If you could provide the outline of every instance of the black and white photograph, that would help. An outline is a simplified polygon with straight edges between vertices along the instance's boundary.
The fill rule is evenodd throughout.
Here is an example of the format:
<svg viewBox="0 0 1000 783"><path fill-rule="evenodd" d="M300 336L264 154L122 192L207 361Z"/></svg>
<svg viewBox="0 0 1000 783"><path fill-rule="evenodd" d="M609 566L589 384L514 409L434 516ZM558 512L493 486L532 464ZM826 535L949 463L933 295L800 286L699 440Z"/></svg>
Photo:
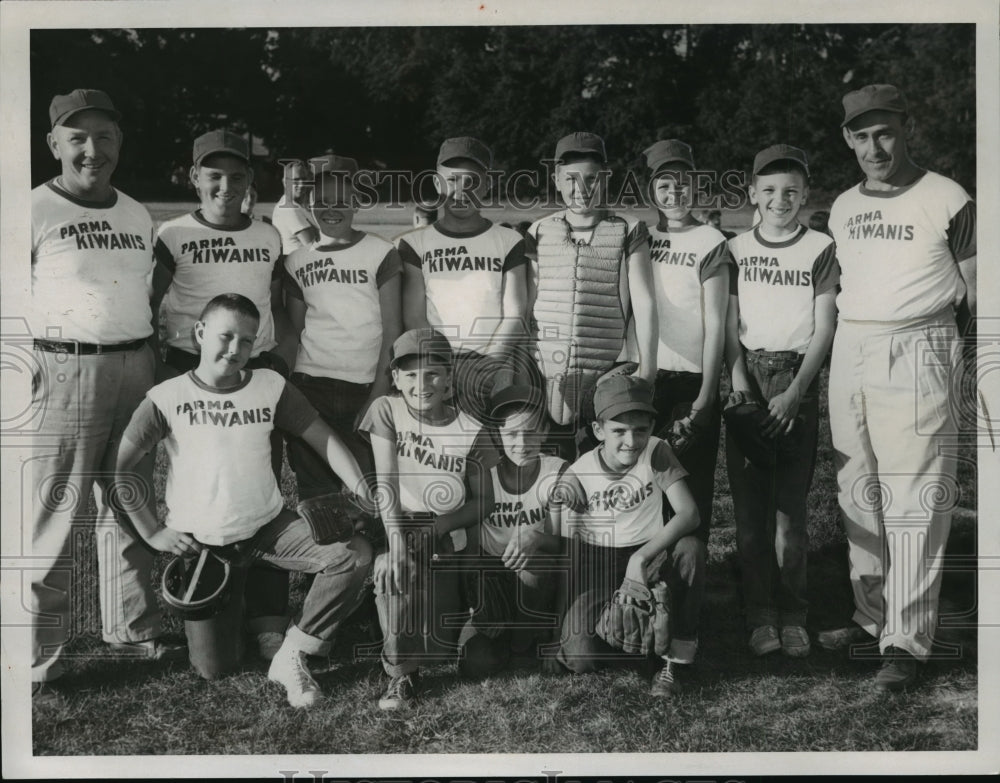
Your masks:
<svg viewBox="0 0 1000 783"><path fill-rule="evenodd" d="M988 599L1000 589L1000 270L1000 9L987 0L931 4L734 3L532 4L518 0L366 3L22 0L0 6L0 288L3 777L253 777L293 780L515 776L548 782L605 776L715 780L794 774L1000 773L1000 610Z"/></svg>

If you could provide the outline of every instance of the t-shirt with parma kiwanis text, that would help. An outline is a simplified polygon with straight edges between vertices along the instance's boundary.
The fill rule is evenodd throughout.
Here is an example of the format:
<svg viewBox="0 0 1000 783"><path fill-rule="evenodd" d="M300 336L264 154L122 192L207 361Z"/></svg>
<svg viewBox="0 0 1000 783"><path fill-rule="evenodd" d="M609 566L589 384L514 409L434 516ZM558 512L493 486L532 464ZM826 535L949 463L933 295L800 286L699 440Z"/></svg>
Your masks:
<svg viewBox="0 0 1000 783"><path fill-rule="evenodd" d="M747 350L786 351L805 354L811 341L815 328L814 298L835 288L839 280L839 269L834 241L826 234L801 226L788 239L778 242L763 237L758 226L731 239L729 245L736 267L730 281L730 294L739 297L739 340Z"/></svg>
<svg viewBox="0 0 1000 783"><path fill-rule="evenodd" d="M83 202L64 190L53 179L31 191L31 230L32 332L37 336L107 345L147 338L152 332L149 288L153 267L153 222L148 210L138 202L115 189L106 202Z"/></svg>
<svg viewBox="0 0 1000 783"><path fill-rule="evenodd" d="M624 473L612 472L602 455L603 447L598 447L580 457L566 473L567 503L573 510L561 535L570 538L577 536L594 545L615 548L640 545L650 540L663 525L662 508L663 494L672 484L688 475L666 442L654 436L650 438L636 464Z"/></svg>
<svg viewBox="0 0 1000 783"><path fill-rule="evenodd" d="M449 340L454 350L478 350L493 333L503 315L503 290L505 273L525 263L524 242L517 231L487 221L487 228L471 233L450 232L435 224L408 232L396 240L402 261L421 271L425 287L427 320L431 326L441 331Z"/></svg>
<svg viewBox="0 0 1000 783"><path fill-rule="evenodd" d="M132 416L123 436L144 452L152 450L162 439L168 460L165 496L168 528L189 533L206 545L224 545L249 538L279 514L284 504L271 467L270 432L276 427L299 437L319 415L302 394L274 371L245 369L239 385L221 388L204 385L192 371L154 386Z"/></svg>
<svg viewBox="0 0 1000 783"><path fill-rule="evenodd" d="M714 227L693 221L688 225L670 229L662 215L656 227L650 230L650 256L659 330L657 366L660 370L702 373L702 360L704 344L703 287L705 281L731 270L732 260L725 236Z"/></svg>
<svg viewBox="0 0 1000 783"><path fill-rule="evenodd" d="M928 170L907 187L890 191L871 190L862 183L840 195L831 208L829 226L835 240L842 273L841 290L837 300L840 319L897 323L928 317L959 303L966 292L966 286L957 263L977 253L975 205L962 187L950 179Z"/></svg>
<svg viewBox="0 0 1000 783"><path fill-rule="evenodd" d="M442 424L428 424L412 412L400 396L386 395L373 401L358 429L373 436L391 441L395 444L398 471L397 475L400 509L407 512L427 512L437 515L455 511L466 502L466 477L470 470L481 471L485 480L485 471L496 462L496 453L482 425L464 413L449 407L450 417ZM466 545L465 529L459 529L451 532L456 551L461 551ZM379 476L380 484L386 478Z"/></svg>
<svg viewBox="0 0 1000 783"><path fill-rule="evenodd" d="M304 324L295 365L296 371L315 377L333 378L357 384L369 384L374 380L382 344L382 317L379 290L388 280L402 272L398 251L388 242L372 234L363 234L358 240L349 244L324 244L323 240L295 251L285 259L284 291L286 295L304 301L306 307Z"/></svg>
<svg viewBox="0 0 1000 783"><path fill-rule="evenodd" d="M490 469L494 498L494 507L483 520L481 527L481 542L483 550L488 555L501 556L516 531L531 529L551 535L560 535L560 530L551 527L550 505L553 501L553 493L564 472L568 467L567 461L543 453L538 459L538 473L532 485L519 492L505 485L497 466Z"/></svg>
<svg viewBox="0 0 1000 783"><path fill-rule="evenodd" d="M246 217L240 226L230 228L209 224L198 210L167 222L160 227L155 248L156 259L174 275L163 301L162 308L166 324L168 345L197 355L198 348L193 335L193 328L206 304L215 296L226 293L240 294L251 300L260 312L260 326L251 355L255 356L276 346L271 308L271 284L281 273L282 261L280 236L273 226Z"/></svg>

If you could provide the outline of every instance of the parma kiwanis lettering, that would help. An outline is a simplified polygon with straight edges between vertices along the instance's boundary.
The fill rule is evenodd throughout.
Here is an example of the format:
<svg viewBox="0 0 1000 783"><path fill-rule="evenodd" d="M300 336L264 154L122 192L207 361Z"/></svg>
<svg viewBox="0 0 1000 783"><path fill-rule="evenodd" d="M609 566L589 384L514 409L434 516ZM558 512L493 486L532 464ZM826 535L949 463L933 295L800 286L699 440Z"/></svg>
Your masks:
<svg viewBox="0 0 1000 783"><path fill-rule="evenodd" d="M461 456L437 453L433 440L427 436L417 432L407 431L397 431L396 436L396 451L398 456L414 460L423 465L447 472L458 473L463 473L465 469L465 458Z"/></svg>
<svg viewBox="0 0 1000 783"><path fill-rule="evenodd" d="M503 272L503 259L499 257L477 256L470 256L465 245L460 245L455 247L441 248L436 248L423 254L422 263L426 271L433 273L439 272L466 271L484 271Z"/></svg>
<svg viewBox="0 0 1000 783"><path fill-rule="evenodd" d="M696 265L698 258L698 254L694 252L689 252L669 251L670 239L658 239L653 241L651 248L651 261L664 264L692 267Z"/></svg>
<svg viewBox="0 0 1000 783"><path fill-rule="evenodd" d="M812 285L812 272L807 270L781 270L779 261L776 257L760 256L749 256L739 259L739 265L743 270L742 280L748 282L754 282L778 285L789 285L808 286Z"/></svg>
<svg viewBox="0 0 1000 783"><path fill-rule="evenodd" d="M367 284L369 280L368 270L362 269L338 269L334 258L320 258L315 260L307 262L300 268L295 270L295 276L300 285L304 288L321 282L332 282L346 284Z"/></svg>
<svg viewBox="0 0 1000 783"><path fill-rule="evenodd" d="M261 262L266 263L271 261L270 249L255 247L237 247L236 240L232 237L215 237L210 239L202 239L183 242L181 248L181 254L191 253L191 263L221 263L232 262L240 263L249 262Z"/></svg>
<svg viewBox="0 0 1000 783"><path fill-rule="evenodd" d="M110 222L106 220L91 221L65 225L60 228L60 238L74 237L76 242L76 249L80 250L95 249L114 250L118 249L145 250L146 246L142 235L115 232Z"/></svg>
<svg viewBox="0 0 1000 783"><path fill-rule="evenodd" d="M490 525L498 527L514 527L522 525L533 525L541 523L544 519L546 512L544 508L532 508L525 511L523 501L500 501L495 503L494 508L487 521Z"/></svg>
<svg viewBox="0 0 1000 783"><path fill-rule="evenodd" d="M914 225L890 224L882 223L883 217L880 209L870 212L860 213L848 219L845 225L850 239L880 239L904 241L912 241L914 237Z"/></svg>
<svg viewBox="0 0 1000 783"><path fill-rule="evenodd" d="M644 486L635 489L619 484L603 490L592 492L587 501L587 508L590 513L614 511L628 511L638 506L653 493L653 482L647 482Z"/></svg>
<svg viewBox="0 0 1000 783"><path fill-rule="evenodd" d="M181 403L176 406L176 414L181 417L184 413L188 415L188 424L195 425L212 425L229 427L238 425L267 423L272 421L272 412L270 407L238 410L231 400L196 400Z"/></svg>

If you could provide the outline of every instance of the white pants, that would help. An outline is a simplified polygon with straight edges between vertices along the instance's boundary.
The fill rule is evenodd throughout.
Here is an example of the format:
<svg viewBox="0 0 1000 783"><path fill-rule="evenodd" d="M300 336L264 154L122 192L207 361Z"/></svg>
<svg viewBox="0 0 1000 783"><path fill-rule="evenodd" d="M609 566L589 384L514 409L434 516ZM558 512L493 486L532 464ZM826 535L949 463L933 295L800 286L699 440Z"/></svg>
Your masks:
<svg viewBox="0 0 1000 783"><path fill-rule="evenodd" d="M830 419L841 506L849 546L850 572L856 610L853 620L880 640L880 651L892 645L906 650L922 661L929 657L935 632L944 553L953 509L959 500L954 439L958 417L952 411L959 403L959 345L953 316L948 311L917 323L898 324L840 321L834 342L830 378Z"/></svg>

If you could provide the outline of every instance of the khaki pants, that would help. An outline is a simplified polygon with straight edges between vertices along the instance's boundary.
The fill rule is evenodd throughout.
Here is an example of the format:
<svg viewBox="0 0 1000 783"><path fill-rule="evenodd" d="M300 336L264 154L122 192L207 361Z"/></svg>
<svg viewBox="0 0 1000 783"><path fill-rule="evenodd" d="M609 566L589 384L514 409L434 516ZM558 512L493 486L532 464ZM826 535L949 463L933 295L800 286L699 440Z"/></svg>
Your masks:
<svg viewBox="0 0 1000 783"><path fill-rule="evenodd" d="M952 415L958 390L959 348L954 318L947 312L914 324L881 324L841 321L834 341L830 378L830 418L839 489L839 500L849 545L850 573L856 610L853 620L879 639L881 651L892 645L906 650L922 661L930 656L935 628L945 549L953 510L958 501L955 449L948 445L957 417Z"/></svg>
<svg viewBox="0 0 1000 783"><path fill-rule="evenodd" d="M33 379L33 409L39 418L32 458L32 491L33 517L32 540L32 681L54 680L62 674L61 654L71 634L70 607L79 600L71 595L71 575L78 532L96 526L100 600L105 642L139 642L159 635L161 618L150 579L154 555L134 532L127 518L116 518L108 502L107 491L113 477L119 442L132 414L154 381L154 355L147 345L137 350L80 356L34 350L39 367ZM122 491L153 503L153 453L146 456L123 483ZM86 516L92 490L97 490L97 517Z"/></svg>

